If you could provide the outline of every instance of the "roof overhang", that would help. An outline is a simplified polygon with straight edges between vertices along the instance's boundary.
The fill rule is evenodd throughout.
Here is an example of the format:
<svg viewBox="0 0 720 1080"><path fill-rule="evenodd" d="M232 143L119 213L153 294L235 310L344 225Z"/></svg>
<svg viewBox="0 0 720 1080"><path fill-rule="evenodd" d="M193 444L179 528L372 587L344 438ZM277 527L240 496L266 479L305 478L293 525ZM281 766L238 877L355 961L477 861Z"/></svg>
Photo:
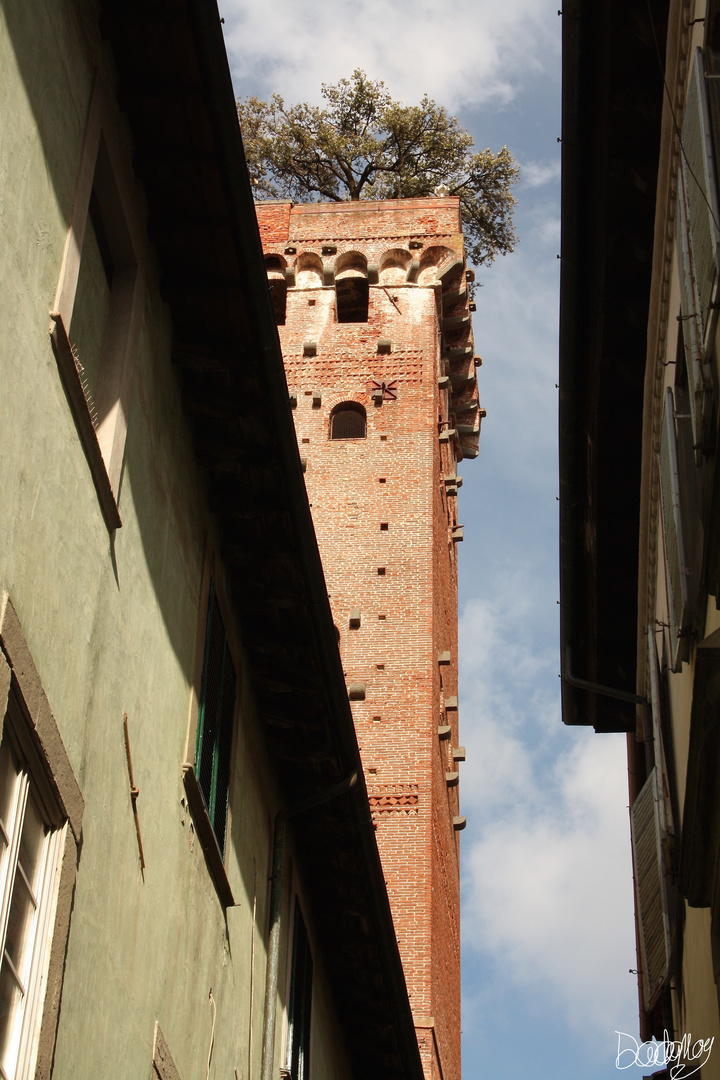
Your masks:
<svg viewBox="0 0 720 1080"><path fill-rule="evenodd" d="M220 529L222 554L249 661L249 674L269 752L288 806L309 800L358 772L358 781L350 790L305 812L296 833L296 849L355 1074L399 1080L423 1080L423 1071L379 855L329 602L302 474L279 341L273 313L216 0L101 0L101 30L113 49L120 106L129 118L134 146L134 169L147 197L149 233L159 256L162 294L172 314L174 359L181 369L185 410L193 423L197 461L207 474L210 503Z"/></svg>
<svg viewBox="0 0 720 1080"><path fill-rule="evenodd" d="M560 478L560 556L562 713L565 724L593 725L597 731L632 731L635 727L636 642L642 414L663 88L663 70L668 0L566 0L563 5L562 207L559 408Z"/></svg>

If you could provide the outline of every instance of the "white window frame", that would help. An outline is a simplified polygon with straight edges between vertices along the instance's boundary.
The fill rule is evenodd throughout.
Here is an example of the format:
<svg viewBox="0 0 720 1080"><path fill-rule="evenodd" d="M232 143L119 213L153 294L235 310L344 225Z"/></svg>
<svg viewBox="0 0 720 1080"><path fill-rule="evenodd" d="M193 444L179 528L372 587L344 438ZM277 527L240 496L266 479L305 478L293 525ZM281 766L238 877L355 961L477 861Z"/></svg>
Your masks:
<svg viewBox="0 0 720 1080"><path fill-rule="evenodd" d="M6 721L4 741L15 757L17 771L7 822L3 830L7 844L0 863L0 957L7 962L22 996L12 1020L7 1070L0 1057L0 1076L5 1080L28 1080L33 1075L40 1031L40 1020L49 961L49 947L56 906L60 859L67 824L55 829L43 807L43 801L31 775L28 763L24 761L21 748L13 734L11 724ZM17 970L7 954L5 947L11 903L18 871L24 876L19 860L20 841L28 802L31 793L47 829L38 859L39 874L36 896L25 879L35 910Z"/></svg>
<svg viewBox="0 0 720 1080"><path fill-rule="evenodd" d="M31 788L46 822L51 828L46 855L46 871L38 908L43 913L36 929L29 987L33 984L32 1023L28 1020L18 1045L18 1062L22 1051L22 1072L15 1069L15 1080L51 1076L61 999L66 953L82 829L84 801L15 609L7 593L0 594L0 742L4 736L6 722L19 761L29 779L20 782L25 798ZM2 892L2 943L5 939L7 884ZM13 863L9 859L2 880L7 881Z"/></svg>

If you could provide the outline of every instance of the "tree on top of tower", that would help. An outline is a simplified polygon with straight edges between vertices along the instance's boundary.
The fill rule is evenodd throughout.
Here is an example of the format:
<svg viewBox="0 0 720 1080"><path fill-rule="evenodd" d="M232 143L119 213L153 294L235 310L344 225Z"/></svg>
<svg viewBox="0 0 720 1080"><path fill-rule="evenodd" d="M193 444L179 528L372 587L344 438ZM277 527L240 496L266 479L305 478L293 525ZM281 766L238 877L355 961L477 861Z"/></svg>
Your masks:
<svg viewBox="0 0 720 1080"><path fill-rule="evenodd" d="M425 95L419 105L409 107L392 99L381 80L373 80L357 68L351 78L321 86L326 105L320 107L303 103L288 107L277 93L267 103L251 96L237 102L248 167L258 198L285 198L298 202L422 197L440 193L459 196L468 258L477 266L491 263L496 255L511 252L517 240L511 219L515 200L509 188L518 179L518 169L506 146L495 154L488 149L474 153L473 137L442 107Z"/></svg>

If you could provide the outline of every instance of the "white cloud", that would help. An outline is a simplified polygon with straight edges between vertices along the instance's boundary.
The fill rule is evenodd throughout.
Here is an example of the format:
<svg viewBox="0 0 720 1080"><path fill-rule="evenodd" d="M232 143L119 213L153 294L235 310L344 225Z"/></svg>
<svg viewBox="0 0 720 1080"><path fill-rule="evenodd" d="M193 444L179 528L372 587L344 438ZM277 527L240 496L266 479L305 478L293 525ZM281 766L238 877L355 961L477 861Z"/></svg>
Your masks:
<svg viewBox="0 0 720 1080"><path fill-rule="evenodd" d="M539 981L551 985L569 1023L578 1029L592 1027L604 1039L632 1013L637 991L628 971L635 961L627 813L621 743L589 734L569 751L559 756L556 769L546 779L547 786L526 788L521 801L483 830L465 857L466 877L465 934L475 950L501 960L509 982L527 986Z"/></svg>
<svg viewBox="0 0 720 1080"><path fill-rule="evenodd" d="M258 84L262 93L281 92L289 101L318 100L321 82L333 82L362 66L371 76L384 79L393 94L410 103L426 92L452 110L469 105L510 102L524 77L558 61L557 29L552 20L556 13L542 0L459 0L451 7L434 0L366 0L276 0L269 6L242 0L221 0L226 39L236 85Z"/></svg>
<svg viewBox="0 0 720 1080"><path fill-rule="evenodd" d="M489 413L483 424L481 454L500 475L511 478L514 485L527 485L530 490L557 484L557 394L558 270L557 205L535 206L523 219L518 248L512 255L496 261L490 270L479 275L484 285L477 293L477 310L473 317L474 346L485 361L479 373L479 392Z"/></svg>
<svg viewBox="0 0 720 1080"><path fill-rule="evenodd" d="M530 188L536 188L555 181L559 180L561 173L561 162L559 156L556 160L548 162L535 162L531 161L521 165L521 183Z"/></svg>
<svg viewBox="0 0 720 1080"><path fill-rule="evenodd" d="M468 760L463 773L463 805L484 822L538 796L530 740L537 746L546 733L556 736L560 722L556 688L557 650L554 640L542 643L538 630L548 605L532 585L533 576L527 565L522 570L496 563L494 596L470 601L465 605L460 622L463 740L468 748Z"/></svg>
<svg viewBox="0 0 720 1080"><path fill-rule="evenodd" d="M560 719L555 628L548 616L546 590L534 567L501 568L494 578L492 596L467 603L461 620L462 706L463 739L468 745L468 760L463 774L462 803L469 820L464 847L464 938L477 959L492 959L505 985L520 987L542 986L549 997L545 1007L554 1009L568 1024L604 1045L617 1027L634 1017L637 986L627 970L635 966L624 738L620 736L598 736L591 730L564 729Z"/></svg>

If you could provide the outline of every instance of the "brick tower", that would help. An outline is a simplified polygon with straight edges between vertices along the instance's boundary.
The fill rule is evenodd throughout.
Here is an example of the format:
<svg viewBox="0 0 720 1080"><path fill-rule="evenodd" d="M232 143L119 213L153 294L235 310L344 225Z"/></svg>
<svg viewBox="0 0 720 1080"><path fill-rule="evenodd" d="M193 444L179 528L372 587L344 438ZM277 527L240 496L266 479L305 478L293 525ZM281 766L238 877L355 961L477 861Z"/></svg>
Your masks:
<svg viewBox="0 0 720 1080"><path fill-rule="evenodd" d="M392 909L427 1080L460 1080L459 835L458 769L465 753L458 745L457 676L457 542L463 538L457 515L458 460L477 456L480 421L458 198L443 197L397 201L294 205L274 202L257 207L309 497L337 630Z"/></svg>

